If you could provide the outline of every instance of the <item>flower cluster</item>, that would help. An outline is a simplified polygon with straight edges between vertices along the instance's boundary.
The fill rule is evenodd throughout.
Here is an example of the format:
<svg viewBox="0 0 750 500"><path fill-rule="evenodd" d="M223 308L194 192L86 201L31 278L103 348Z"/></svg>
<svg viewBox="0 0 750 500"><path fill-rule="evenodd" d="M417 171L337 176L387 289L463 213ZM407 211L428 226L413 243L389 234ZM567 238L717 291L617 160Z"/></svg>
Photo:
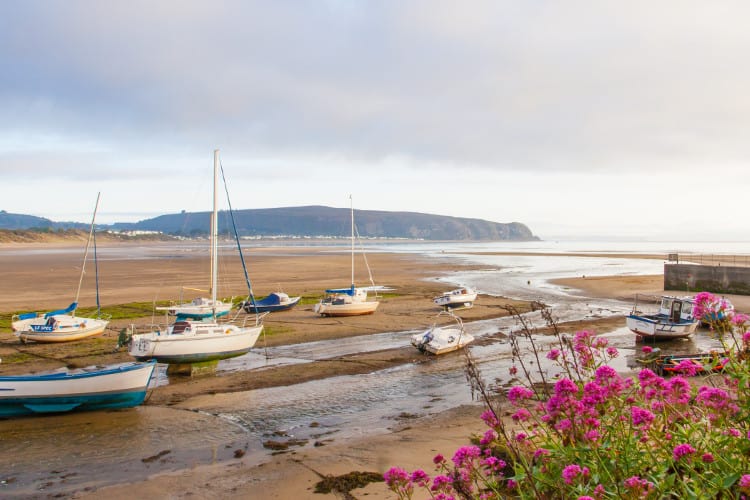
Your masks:
<svg viewBox="0 0 750 500"><path fill-rule="evenodd" d="M385 475L389 488L401 498L411 498L417 486L429 491L431 498L568 498L601 500L619 498L750 498L750 364L745 353L750 343L750 332L744 332L747 319L725 307L722 318L711 319L729 324L724 370L719 388L688 377L699 373L686 364L681 376L663 377L646 368L633 377L624 377L606 363L618 354L591 331L578 332L572 339L561 339L559 347L548 351L546 357L564 369L542 398L532 379L493 398L485 394L487 407L481 418L489 428L474 445L458 448L450 462L438 455L434 461L438 474L430 479L421 469L410 474L395 467ZM698 305L722 303L710 295L699 294Z"/></svg>

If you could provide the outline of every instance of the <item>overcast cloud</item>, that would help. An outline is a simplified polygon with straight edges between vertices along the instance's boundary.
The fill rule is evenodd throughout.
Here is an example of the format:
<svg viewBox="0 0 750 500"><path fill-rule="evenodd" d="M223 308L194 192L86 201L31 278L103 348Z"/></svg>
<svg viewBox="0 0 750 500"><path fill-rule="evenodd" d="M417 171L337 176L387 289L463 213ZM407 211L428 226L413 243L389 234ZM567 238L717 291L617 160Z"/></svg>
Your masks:
<svg viewBox="0 0 750 500"><path fill-rule="evenodd" d="M750 222L744 211L750 182L750 97L748 7L747 2L635 1L303 1L232 2L150 1L4 1L0 10L0 209L64 220L88 220L98 190L102 192L100 222L129 221L182 210L208 210L213 148L220 149L235 209L316 204L346 207L351 192L356 208L415 211L527 224L540 238L619 236L650 238L748 240Z"/></svg>

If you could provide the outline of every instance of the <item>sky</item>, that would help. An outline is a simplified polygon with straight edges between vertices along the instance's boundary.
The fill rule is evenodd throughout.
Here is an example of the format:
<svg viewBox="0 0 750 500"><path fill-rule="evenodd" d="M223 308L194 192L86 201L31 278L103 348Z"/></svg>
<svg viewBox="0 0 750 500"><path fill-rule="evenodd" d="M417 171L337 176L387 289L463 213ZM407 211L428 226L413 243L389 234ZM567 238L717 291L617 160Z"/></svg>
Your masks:
<svg viewBox="0 0 750 500"><path fill-rule="evenodd" d="M213 151L219 149L233 209L318 205L349 207L349 194L355 209L418 212L525 224L541 239L627 238L631 239L749 241L750 131L750 4L742 1L474 0L158 1L6 0L0 3L0 210L66 221L90 221L97 193L101 193L98 223L131 222L169 213L210 210Z"/></svg>

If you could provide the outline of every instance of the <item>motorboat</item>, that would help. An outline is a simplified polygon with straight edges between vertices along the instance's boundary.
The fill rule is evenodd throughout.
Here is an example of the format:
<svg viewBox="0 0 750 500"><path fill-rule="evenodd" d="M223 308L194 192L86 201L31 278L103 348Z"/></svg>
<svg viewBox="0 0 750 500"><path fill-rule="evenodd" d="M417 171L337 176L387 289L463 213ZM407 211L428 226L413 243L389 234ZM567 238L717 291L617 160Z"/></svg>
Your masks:
<svg viewBox="0 0 750 500"><path fill-rule="evenodd" d="M411 344L422 352L438 355L454 351L461 349L470 343L474 341L474 337L470 334L466 332L461 318L450 312L448 313L453 319L455 323L447 325L439 325L437 320L432 326L423 332L411 336Z"/></svg>
<svg viewBox="0 0 750 500"><path fill-rule="evenodd" d="M472 307L474 302L477 298L477 291L468 287L463 287L461 288L452 290L444 293L434 298L432 302L444 308Z"/></svg>

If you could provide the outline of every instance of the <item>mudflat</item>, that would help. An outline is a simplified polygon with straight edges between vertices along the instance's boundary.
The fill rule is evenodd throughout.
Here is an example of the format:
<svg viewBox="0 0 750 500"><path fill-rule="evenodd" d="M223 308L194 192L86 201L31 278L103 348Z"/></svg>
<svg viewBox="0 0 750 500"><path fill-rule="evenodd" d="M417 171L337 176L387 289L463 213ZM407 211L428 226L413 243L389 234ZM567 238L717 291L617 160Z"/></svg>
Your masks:
<svg viewBox="0 0 750 500"><path fill-rule="evenodd" d="M76 498L131 498L135 487L141 496L165 498L336 498L337 494L314 494L315 484L323 478L358 471L383 472L393 465L431 470L431 459L437 452L448 456L459 446L467 443L470 436L484 431L479 406L471 405L396 425L390 433L279 454L259 465L237 460L151 476L145 480L74 493ZM449 281L454 272L471 268L462 263L410 254L375 253L366 255L376 284L394 288L382 296L378 311L373 315L344 318L323 318L312 312L312 304L323 295L325 288L349 285L351 260L347 248L278 247L248 250L246 257L255 295L259 297L280 289L292 296L301 295L305 301L292 310L265 317L267 334L260 338L255 348L391 331L409 331L429 326L440 309L432 303L433 296L458 286ZM98 271L102 310L128 303L177 300L182 286L205 288L208 281L207 255L200 250L185 250L179 245L159 244L147 252L153 257L145 258L142 247L121 244L101 254ZM228 393L350 373L368 373L400 363L419 362L421 355L405 341L403 348L354 355L279 369L171 381L169 385L155 389L146 405L190 405L190 399L217 393ZM0 247L0 274L4 279L0 308L5 320L18 311L63 307L71 302L79 280L81 253L62 248L58 252L33 246L21 247ZM141 316L114 321L103 337L62 345L20 344L6 326L0 333L0 374L29 373L64 366L83 366L130 360L125 350L114 351L120 329L132 324L142 329L165 320L160 316ZM585 296L632 300L636 293L662 294L662 276L558 279L557 283ZM460 311L465 322L507 315L509 306L523 310L526 304L506 298L481 295L473 308ZM229 263L220 268L221 297L247 295L240 262ZM606 320L560 325L565 332L583 328L604 329L625 323L623 317L613 317ZM393 498L382 483L372 483L351 493L356 498ZM80 301L83 308L95 305L92 270L87 270ZM359 286L370 283L361 259L356 265L355 281ZM738 309L746 311L749 305L746 297L731 297Z"/></svg>

